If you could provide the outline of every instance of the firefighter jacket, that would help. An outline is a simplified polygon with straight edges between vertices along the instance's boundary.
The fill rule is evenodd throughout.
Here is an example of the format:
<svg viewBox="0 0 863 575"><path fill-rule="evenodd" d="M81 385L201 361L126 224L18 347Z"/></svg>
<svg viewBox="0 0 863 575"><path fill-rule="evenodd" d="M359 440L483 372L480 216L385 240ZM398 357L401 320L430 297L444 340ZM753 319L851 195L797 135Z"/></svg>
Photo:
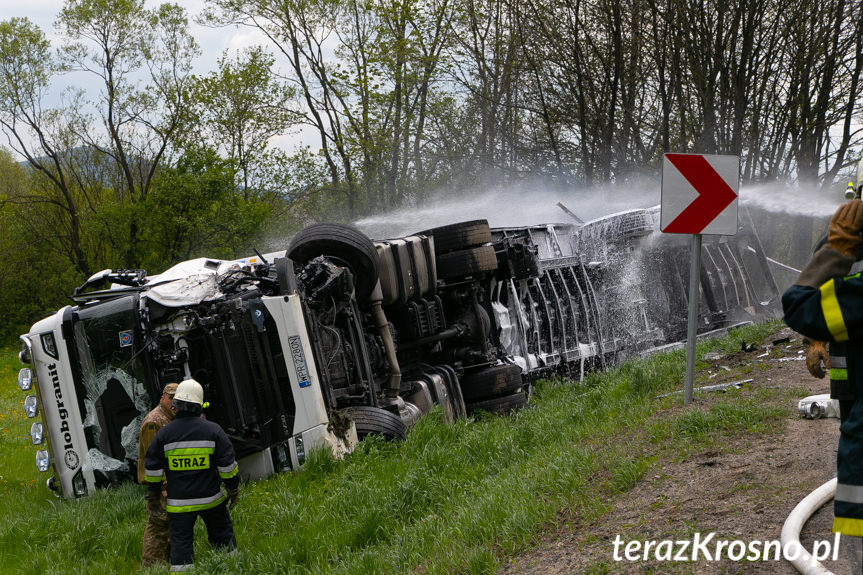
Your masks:
<svg viewBox="0 0 863 575"><path fill-rule="evenodd" d="M167 479L167 510L170 514L205 510L221 504L226 498L221 489L222 482L230 489L236 489L239 483L238 468L232 445L224 431L216 424L189 412L178 412L173 422L159 430L146 452L145 463L145 476L149 490L159 490L163 479Z"/></svg>
<svg viewBox="0 0 863 575"><path fill-rule="evenodd" d="M840 426L840 436L837 457L837 488L834 500L834 518L833 531L847 535L863 537L863 273L849 274L854 259L829 248L824 248L815 253L795 283L782 296L785 323L807 337L844 345L845 366L831 365L832 369L844 369L846 399L853 400L849 414ZM831 372L831 380L837 375Z"/></svg>
<svg viewBox="0 0 863 575"><path fill-rule="evenodd" d="M854 400L854 386L849 376L847 357L848 353L848 342L830 341L828 347L830 369L828 374L830 382L830 397L839 400ZM855 253L856 260L848 272L849 276L863 271L863 246ZM816 252L827 244L827 238L826 233L816 244L815 248Z"/></svg>

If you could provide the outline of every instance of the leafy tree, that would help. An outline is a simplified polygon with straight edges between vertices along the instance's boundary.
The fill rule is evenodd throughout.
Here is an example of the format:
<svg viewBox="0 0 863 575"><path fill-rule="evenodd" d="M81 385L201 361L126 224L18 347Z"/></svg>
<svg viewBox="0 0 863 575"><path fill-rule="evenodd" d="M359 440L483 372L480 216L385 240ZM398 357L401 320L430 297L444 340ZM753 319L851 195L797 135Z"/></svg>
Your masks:
<svg viewBox="0 0 863 575"><path fill-rule="evenodd" d="M290 109L296 96L292 88L279 81L273 72L274 58L261 47L253 47L240 52L232 59L224 53L218 61L218 69L197 81L193 95L196 116L214 144L230 160L236 163L240 177L240 189L245 198L266 195L272 175L268 170L274 160L273 155L267 155L270 138L283 134L299 123L300 115Z"/></svg>
<svg viewBox="0 0 863 575"><path fill-rule="evenodd" d="M190 110L189 90L192 81L191 66L200 49L188 32L188 23L184 12L178 5L164 4L151 11L144 8L144 0L67 0L58 18L57 26L65 40L60 49L60 61L65 71L83 71L96 77L103 84L96 100L87 100L83 93L72 111L76 118L75 135L81 145L97 151L111 159L110 169L103 177L122 203L138 204L147 196L157 170L186 125ZM131 218L120 246L122 260L129 266L135 262L139 225L135 218ZM89 106L99 118L95 126L87 110ZM136 78L146 72L143 84Z"/></svg>
<svg viewBox="0 0 863 575"><path fill-rule="evenodd" d="M34 170L43 176L47 184L43 195L35 190L18 197L16 201L40 204L57 213L58 219L59 243L64 246L65 257L80 273L89 274L92 266L82 246L82 205L84 201L76 191L73 150L75 145L71 127L62 109L46 109L43 103L49 88L51 79L57 68L44 33L28 19L14 18L0 23L0 124L11 148L23 157Z"/></svg>
<svg viewBox="0 0 863 575"><path fill-rule="evenodd" d="M67 302L66 297L79 282L80 276L69 266L65 257L57 251L58 244L50 234L59 232L48 218L43 217L45 206L21 200L30 194L30 188L37 179L30 168L15 161L8 149L0 148L0 228L3 232L0 236L0 292L3 296L0 300L0 316L4 320L0 326L0 337L11 338L24 331L41 315L47 306L58 307Z"/></svg>
<svg viewBox="0 0 863 575"><path fill-rule="evenodd" d="M236 167L233 161L222 159L211 149L191 148L173 166L161 169L153 182L151 191L141 205L136 217L141 226L140 248L143 267L149 270L160 270L179 261L202 256L229 258L239 257L241 250L249 250L270 210L268 204L255 198L247 198L234 192Z"/></svg>

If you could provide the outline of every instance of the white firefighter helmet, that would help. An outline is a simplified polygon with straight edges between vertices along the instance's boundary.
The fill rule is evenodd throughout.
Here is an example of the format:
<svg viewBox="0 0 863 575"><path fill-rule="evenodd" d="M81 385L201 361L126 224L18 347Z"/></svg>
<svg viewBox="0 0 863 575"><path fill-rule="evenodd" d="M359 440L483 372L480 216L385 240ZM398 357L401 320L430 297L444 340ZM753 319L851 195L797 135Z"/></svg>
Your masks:
<svg viewBox="0 0 863 575"><path fill-rule="evenodd" d="M203 388L195 379L188 379L181 382L178 386L174 395L174 399L196 404L203 407Z"/></svg>

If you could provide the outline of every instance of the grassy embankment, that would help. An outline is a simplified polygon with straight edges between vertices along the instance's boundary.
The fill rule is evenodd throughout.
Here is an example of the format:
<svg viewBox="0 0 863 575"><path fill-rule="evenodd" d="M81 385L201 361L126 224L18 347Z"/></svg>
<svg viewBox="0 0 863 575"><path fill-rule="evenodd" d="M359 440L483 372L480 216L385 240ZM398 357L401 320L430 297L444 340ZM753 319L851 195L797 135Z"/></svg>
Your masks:
<svg viewBox="0 0 863 575"><path fill-rule="evenodd" d="M673 416L650 417L682 401L682 394L658 399L660 394L682 388L686 360L682 350L629 362L604 374L593 374L578 385L544 382L537 387L531 407L508 417L486 417L445 426L437 413L423 419L402 444L369 439L345 462L315 454L305 469L242 486L240 506L233 513L240 550L231 556L209 551L200 521L197 542L198 573L493 573L505 558L527 548L542 530L562 518L575 525L602 516L612 500L631 488L660 457L678 457L720 441L724 433L774 433L780 429L787 412L764 406L762 394L783 393L774 389L745 393L734 391L707 407L672 410ZM18 365L12 348L0 355L0 573L129 573L138 570L144 515L143 488L131 484L78 501L59 501L48 493L33 463L35 448L29 444L29 421L23 415L23 394L14 386ZM736 351L741 341L757 341L775 331L777 323L747 327L727 337L698 343L698 357L710 350Z"/></svg>

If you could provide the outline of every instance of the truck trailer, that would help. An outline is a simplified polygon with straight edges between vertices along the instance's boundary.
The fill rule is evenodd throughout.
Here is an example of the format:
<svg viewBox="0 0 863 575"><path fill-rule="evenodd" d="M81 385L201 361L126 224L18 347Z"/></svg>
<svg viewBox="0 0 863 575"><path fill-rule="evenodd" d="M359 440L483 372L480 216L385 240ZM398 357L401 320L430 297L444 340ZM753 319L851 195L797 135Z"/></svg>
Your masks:
<svg viewBox="0 0 863 575"><path fill-rule="evenodd" d="M565 223L492 229L484 219L460 222L376 242L355 227L332 223L314 224L300 231L285 250L228 261L203 257L181 262L155 276L143 270L103 270L74 291L72 304L37 322L22 338L20 388L27 393L24 410L33 420L30 439L39 446L35 463L56 495L72 499L135 478L140 421L158 402L163 386L193 377L205 387L206 418L219 424L231 438L244 478L260 478L301 467L311 450L328 449L337 457L350 452L369 433L400 440L420 417L437 407L448 422L481 411L504 414L527 406L535 380L555 374L578 381L586 373L684 339L688 305L689 246L684 238L658 233L658 208L630 210L585 223ZM779 294L755 231L745 222L735 236L704 236L699 300L699 332L779 316Z"/></svg>

